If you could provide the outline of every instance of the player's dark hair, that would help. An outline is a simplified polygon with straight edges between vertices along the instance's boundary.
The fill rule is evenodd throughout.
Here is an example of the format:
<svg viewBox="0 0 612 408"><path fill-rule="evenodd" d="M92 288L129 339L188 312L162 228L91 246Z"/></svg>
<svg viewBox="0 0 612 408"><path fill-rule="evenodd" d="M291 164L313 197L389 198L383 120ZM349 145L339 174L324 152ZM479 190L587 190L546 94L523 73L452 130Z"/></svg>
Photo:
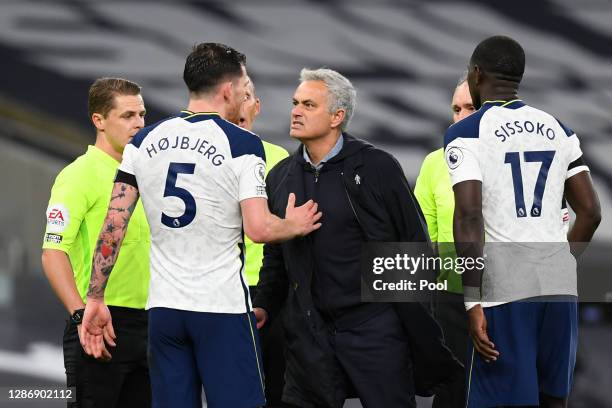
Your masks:
<svg viewBox="0 0 612 408"><path fill-rule="evenodd" d="M98 113L106 117L109 112L114 108L114 97L118 95L139 95L141 92L141 87L134 82L120 78L99 78L90 87L88 95L88 111L90 119L94 113Z"/></svg>
<svg viewBox="0 0 612 408"><path fill-rule="evenodd" d="M523 49L519 43L510 37L504 36L494 36L484 40L477 45L471 57L471 63L478 66L484 71L497 76L501 76L505 79L520 81L523 75L525 67L525 54Z"/></svg>
<svg viewBox="0 0 612 408"><path fill-rule="evenodd" d="M196 45L186 59L183 76L184 81L190 91L196 93L207 93L229 77L239 77L242 72L242 66L246 64L246 59L245 55L228 46L218 43L201 43Z"/></svg>

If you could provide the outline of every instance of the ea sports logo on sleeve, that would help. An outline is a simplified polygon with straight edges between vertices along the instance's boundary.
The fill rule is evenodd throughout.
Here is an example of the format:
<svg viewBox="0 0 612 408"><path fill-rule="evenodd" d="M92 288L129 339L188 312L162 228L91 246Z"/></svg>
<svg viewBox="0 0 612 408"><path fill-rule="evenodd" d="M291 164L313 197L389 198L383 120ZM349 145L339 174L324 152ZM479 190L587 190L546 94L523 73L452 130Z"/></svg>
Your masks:
<svg viewBox="0 0 612 408"><path fill-rule="evenodd" d="M453 147L447 151L446 156L448 167L453 170L457 168L461 163L462 162L464 157L462 152L459 148Z"/></svg>
<svg viewBox="0 0 612 408"><path fill-rule="evenodd" d="M50 205L47 211L47 232L63 232L69 224L69 213L66 207L60 204Z"/></svg>

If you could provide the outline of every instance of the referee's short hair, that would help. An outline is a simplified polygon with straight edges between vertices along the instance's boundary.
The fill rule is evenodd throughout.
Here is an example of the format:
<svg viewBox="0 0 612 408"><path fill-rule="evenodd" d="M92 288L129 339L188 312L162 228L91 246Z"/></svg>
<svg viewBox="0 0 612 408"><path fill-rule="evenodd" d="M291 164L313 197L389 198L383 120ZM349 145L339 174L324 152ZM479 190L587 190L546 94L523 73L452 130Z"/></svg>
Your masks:
<svg viewBox="0 0 612 408"><path fill-rule="evenodd" d="M499 77L520 82L524 73L525 65L525 54L523 48L518 42L511 38L506 36L494 36L486 39L479 43L472 54L470 61L472 65L477 65L484 71Z"/></svg>
<svg viewBox="0 0 612 408"><path fill-rule="evenodd" d="M112 78L104 77L96 80L90 87L88 95L88 107L89 119L95 112L105 117L114 108L115 96L120 95L139 95L141 92L141 88L137 83L121 78Z"/></svg>
<svg viewBox="0 0 612 408"><path fill-rule="evenodd" d="M213 90L219 84L228 78L239 77L242 72L242 68L246 63L246 56L232 48L226 45L218 43L201 43L194 46L192 51L188 56L185 63L183 78L186 85L190 92L197 93L208 93Z"/></svg>

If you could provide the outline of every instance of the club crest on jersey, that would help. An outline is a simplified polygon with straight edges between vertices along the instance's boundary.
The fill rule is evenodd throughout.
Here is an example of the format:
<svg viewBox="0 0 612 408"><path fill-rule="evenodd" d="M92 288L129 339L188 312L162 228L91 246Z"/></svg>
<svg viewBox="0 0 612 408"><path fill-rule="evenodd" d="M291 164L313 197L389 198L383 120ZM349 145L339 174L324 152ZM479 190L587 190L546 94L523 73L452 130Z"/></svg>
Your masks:
<svg viewBox="0 0 612 408"><path fill-rule="evenodd" d="M47 231L52 233L63 232L69 224L69 213L66 207L61 204L50 205L47 211Z"/></svg>
<svg viewBox="0 0 612 408"><path fill-rule="evenodd" d="M449 168L454 170L455 169L460 165L463 160L464 157L462 152L459 148L453 147L447 151L446 155L447 163Z"/></svg>
<svg viewBox="0 0 612 408"><path fill-rule="evenodd" d="M263 163L259 163L255 166L254 170L255 176L257 181L262 184L265 184L265 166Z"/></svg>

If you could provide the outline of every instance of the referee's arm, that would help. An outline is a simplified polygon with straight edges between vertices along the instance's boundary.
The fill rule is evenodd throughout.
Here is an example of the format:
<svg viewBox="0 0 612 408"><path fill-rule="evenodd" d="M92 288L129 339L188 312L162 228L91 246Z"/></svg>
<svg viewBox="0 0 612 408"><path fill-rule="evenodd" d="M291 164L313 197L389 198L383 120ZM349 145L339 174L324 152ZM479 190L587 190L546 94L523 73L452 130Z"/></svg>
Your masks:
<svg viewBox="0 0 612 408"><path fill-rule="evenodd" d="M66 252L58 249L51 249L45 248L42 252L42 264L44 272L53 290L71 316L76 310L84 308L84 304L78 291L76 284L72 267L70 261Z"/></svg>

